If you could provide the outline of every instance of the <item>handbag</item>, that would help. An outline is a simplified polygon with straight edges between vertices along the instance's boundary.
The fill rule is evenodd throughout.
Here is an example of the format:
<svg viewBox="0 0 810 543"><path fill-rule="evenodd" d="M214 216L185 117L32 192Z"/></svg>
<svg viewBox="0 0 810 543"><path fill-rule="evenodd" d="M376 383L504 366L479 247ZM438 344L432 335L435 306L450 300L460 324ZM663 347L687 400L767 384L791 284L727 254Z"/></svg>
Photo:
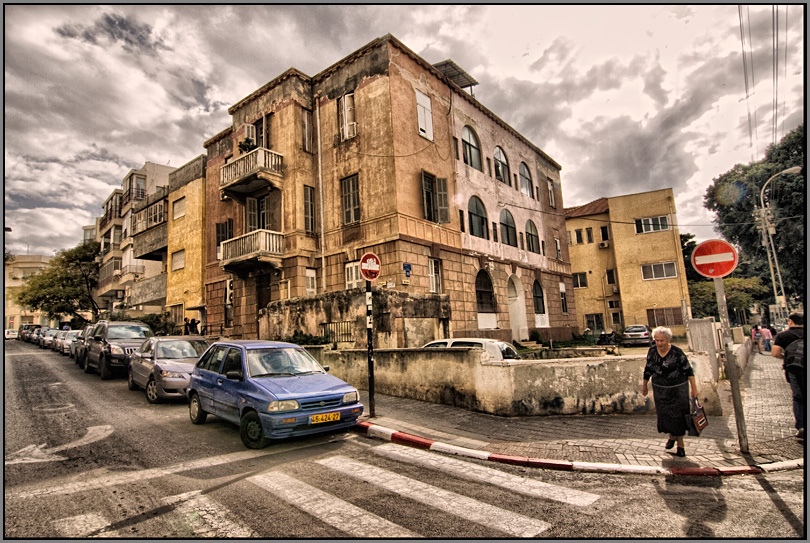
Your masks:
<svg viewBox="0 0 810 543"><path fill-rule="evenodd" d="M702 431L709 425L704 410L696 398L690 398L690 413L685 416L688 434L692 436L699 436Z"/></svg>

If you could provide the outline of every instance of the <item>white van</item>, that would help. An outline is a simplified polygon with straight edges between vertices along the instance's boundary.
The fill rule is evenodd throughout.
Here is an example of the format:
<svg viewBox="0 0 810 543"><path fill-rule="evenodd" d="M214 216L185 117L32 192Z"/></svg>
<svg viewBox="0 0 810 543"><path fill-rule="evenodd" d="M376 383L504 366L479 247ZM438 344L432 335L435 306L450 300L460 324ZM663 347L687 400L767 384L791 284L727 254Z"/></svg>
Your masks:
<svg viewBox="0 0 810 543"><path fill-rule="evenodd" d="M484 350L486 354L482 357L482 361L500 361L521 358L514 347L508 343L497 340L485 338L451 338L449 339L435 340L423 346L423 348L480 348Z"/></svg>

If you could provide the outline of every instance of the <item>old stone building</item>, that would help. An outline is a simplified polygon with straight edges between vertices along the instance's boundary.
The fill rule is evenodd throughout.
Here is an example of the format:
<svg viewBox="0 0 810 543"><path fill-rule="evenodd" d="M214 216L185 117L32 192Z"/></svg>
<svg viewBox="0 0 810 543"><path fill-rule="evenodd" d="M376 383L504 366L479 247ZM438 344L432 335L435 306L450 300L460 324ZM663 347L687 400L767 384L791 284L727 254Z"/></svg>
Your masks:
<svg viewBox="0 0 810 543"><path fill-rule="evenodd" d="M312 77L291 68L231 107L232 125L206 141L205 206L205 307L208 327L229 336L245 338L281 338L299 331L365 345L365 284L359 273L359 258L368 251L379 255L383 267L374 287L376 341L380 347L414 347L440 336L473 335L525 340L536 330L541 338L568 339L577 324L563 218L559 165L461 88L475 83L450 61L434 67L390 35L375 40Z"/></svg>

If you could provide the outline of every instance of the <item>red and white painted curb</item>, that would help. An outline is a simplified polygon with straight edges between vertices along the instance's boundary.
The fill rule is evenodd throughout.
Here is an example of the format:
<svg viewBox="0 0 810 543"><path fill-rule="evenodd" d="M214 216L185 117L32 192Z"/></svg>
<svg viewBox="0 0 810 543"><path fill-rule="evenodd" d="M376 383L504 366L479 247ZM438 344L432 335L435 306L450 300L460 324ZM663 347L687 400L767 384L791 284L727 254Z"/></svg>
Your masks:
<svg viewBox="0 0 810 543"><path fill-rule="evenodd" d="M535 458L494 453L452 445L390 429L361 420L355 427L358 432L373 438L431 451L526 467L572 471L614 473L627 473L649 475L692 476L703 476L752 475L768 472L790 469L798 469L804 467L804 460L800 459L767 464L726 467L666 467L620 464L583 462Z"/></svg>

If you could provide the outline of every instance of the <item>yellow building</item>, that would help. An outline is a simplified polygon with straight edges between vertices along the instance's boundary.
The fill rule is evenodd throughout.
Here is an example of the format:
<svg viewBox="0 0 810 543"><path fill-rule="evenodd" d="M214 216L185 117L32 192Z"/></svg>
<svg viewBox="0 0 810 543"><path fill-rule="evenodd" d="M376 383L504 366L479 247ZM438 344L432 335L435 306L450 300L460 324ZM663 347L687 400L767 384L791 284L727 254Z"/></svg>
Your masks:
<svg viewBox="0 0 810 543"><path fill-rule="evenodd" d="M52 257L44 255L15 255L14 260L5 265L4 298L4 329L17 329L23 324L39 324L43 326L50 326L50 321L47 316L38 311L32 311L17 304L16 299L17 295L23 286L26 279L38 273L47 266Z"/></svg>
<svg viewBox="0 0 810 543"><path fill-rule="evenodd" d="M676 335L685 335L685 320L692 316L672 188L601 199L583 205L565 209L566 223L579 330L581 334L588 328L593 334L603 330L620 332L630 324L646 324L652 328L663 325L671 328Z"/></svg>

